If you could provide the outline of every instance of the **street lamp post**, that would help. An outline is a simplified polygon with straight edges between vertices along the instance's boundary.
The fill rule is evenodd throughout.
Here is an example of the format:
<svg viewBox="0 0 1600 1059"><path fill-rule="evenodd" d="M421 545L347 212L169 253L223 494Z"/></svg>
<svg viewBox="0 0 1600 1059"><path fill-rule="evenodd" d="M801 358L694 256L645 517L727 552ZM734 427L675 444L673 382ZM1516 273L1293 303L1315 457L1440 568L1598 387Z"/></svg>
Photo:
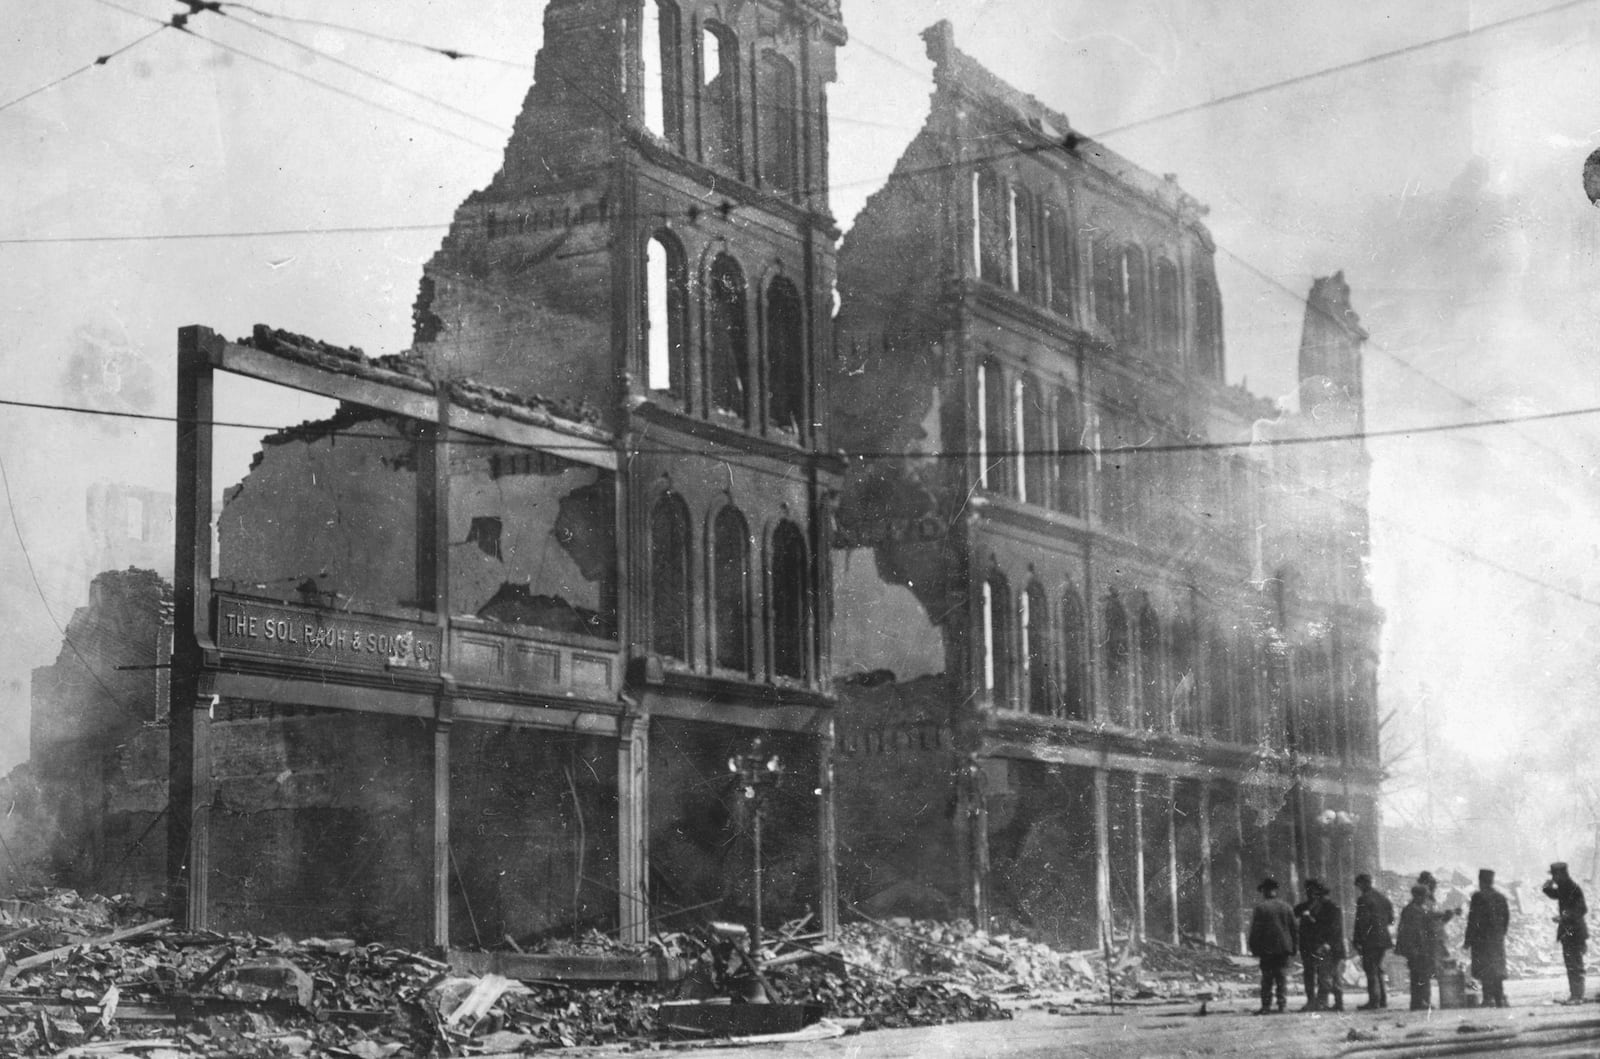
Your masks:
<svg viewBox="0 0 1600 1059"><path fill-rule="evenodd" d="M766 793L777 786L783 776L784 766L776 753L769 751L761 738L757 736L744 751L729 757L727 764L730 772L738 776L743 796L750 801L752 816L754 908L751 936L751 959L758 961L762 940L762 901L764 872L762 854L763 805Z"/></svg>

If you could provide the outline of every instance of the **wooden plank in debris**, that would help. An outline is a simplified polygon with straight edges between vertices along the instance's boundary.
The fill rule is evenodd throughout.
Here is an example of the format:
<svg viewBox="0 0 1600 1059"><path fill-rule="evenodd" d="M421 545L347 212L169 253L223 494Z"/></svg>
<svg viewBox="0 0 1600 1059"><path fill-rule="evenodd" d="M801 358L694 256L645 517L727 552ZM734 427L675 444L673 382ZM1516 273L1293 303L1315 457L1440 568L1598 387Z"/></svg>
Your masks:
<svg viewBox="0 0 1600 1059"><path fill-rule="evenodd" d="M671 982L680 980L688 973L690 963L683 959L641 955L584 954L543 954L500 952L474 952L451 950L448 963L457 971L479 975L496 974L523 981L540 980L621 982Z"/></svg>
<svg viewBox="0 0 1600 1059"><path fill-rule="evenodd" d="M123 929L104 935L27 957L8 966L0 977L0 982L9 982L18 974L37 967L45 966L66 958L76 951L87 950L132 939L156 932L170 925L173 921L169 918L163 918Z"/></svg>

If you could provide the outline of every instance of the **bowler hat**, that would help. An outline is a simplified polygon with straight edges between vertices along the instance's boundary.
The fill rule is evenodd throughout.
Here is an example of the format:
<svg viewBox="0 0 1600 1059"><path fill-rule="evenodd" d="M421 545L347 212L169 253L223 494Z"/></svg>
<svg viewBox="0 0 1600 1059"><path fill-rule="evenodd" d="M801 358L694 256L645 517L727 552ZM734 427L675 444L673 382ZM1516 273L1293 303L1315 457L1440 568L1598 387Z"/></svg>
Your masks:
<svg viewBox="0 0 1600 1059"><path fill-rule="evenodd" d="M1272 876L1267 876L1257 885L1257 890L1263 893L1279 889L1279 884L1277 879Z"/></svg>

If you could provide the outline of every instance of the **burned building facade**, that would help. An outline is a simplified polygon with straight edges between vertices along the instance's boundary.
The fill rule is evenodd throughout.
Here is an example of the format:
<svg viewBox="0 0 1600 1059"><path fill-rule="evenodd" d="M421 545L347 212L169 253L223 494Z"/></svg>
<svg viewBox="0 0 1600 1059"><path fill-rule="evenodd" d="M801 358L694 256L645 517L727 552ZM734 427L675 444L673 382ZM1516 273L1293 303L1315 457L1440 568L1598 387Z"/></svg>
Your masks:
<svg viewBox="0 0 1600 1059"><path fill-rule="evenodd" d="M838 344L832 382L834 440L848 455L835 558L841 900L862 908L1016 923L1081 946L1115 934L1237 943L1260 874L1338 880L1376 864L1377 729L1375 703L1378 615L1365 580L1367 455L1359 439L1298 444L1361 427L1361 332L1341 276L1318 281L1308 299L1298 412L1288 412L1225 382L1222 309L1203 209L1170 178L1155 177L1073 130L1065 116L1012 89L958 50L947 22L925 33L935 83L929 119L840 246Z"/></svg>
<svg viewBox="0 0 1600 1059"><path fill-rule="evenodd" d="M441 944L487 944L595 925L637 941L679 909L747 918L762 900L768 915L834 917L829 585L832 548L826 511L843 467L830 453L825 385L837 232L828 213L824 94L844 32L833 0L774 0L732 5L692 0L549 0L535 78L495 179L465 201L419 285L412 350L380 359L265 327L234 343L198 327L181 334L178 554L169 864L192 924L373 932ZM336 398L337 415L267 437L248 476L229 489L217 523L218 569L210 569L212 379L220 370ZM753 890L753 813L766 817L763 892ZM772 781L753 784L736 767L750 760Z"/></svg>

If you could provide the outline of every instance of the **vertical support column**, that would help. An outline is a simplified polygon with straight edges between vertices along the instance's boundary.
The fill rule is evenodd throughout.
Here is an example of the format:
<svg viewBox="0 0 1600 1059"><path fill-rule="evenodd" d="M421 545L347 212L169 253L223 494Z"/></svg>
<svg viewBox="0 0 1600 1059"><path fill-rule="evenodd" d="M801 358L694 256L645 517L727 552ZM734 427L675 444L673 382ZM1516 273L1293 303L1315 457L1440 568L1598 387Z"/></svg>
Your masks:
<svg viewBox="0 0 1600 1059"><path fill-rule="evenodd" d="M1095 886L1096 890L1096 911L1098 923L1098 934L1103 943L1112 936L1114 927L1110 899L1110 869L1108 787L1108 774L1104 768L1095 768L1093 774L1093 805L1096 858Z"/></svg>
<svg viewBox="0 0 1600 1059"><path fill-rule="evenodd" d="M446 691L437 696L433 740L433 837L431 883L432 943L447 952L450 944L450 898L449 883L451 868L450 823L451 810L450 759L451 744L450 735L453 719L453 700Z"/></svg>
<svg viewBox="0 0 1600 1059"><path fill-rule="evenodd" d="M647 716L623 717L618 748L619 923L623 942L642 945L649 937L648 876L648 788L649 720Z"/></svg>
<svg viewBox="0 0 1600 1059"><path fill-rule="evenodd" d="M1200 869L1201 896L1203 915L1203 936L1207 944L1217 945L1216 915L1214 897L1214 881L1213 848L1211 826L1211 794L1212 786L1210 782L1202 780L1199 787Z"/></svg>
<svg viewBox="0 0 1600 1059"><path fill-rule="evenodd" d="M212 537L211 508L214 403L212 349L219 340L209 329L191 326L180 329L177 356L177 425L175 474L174 623L169 713L169 770L167 876L172 915L193 931L207 928L210 808L213 798L209 731L212 685L206 670L207 656L215 650L211 637Z"/></svg>
<svg viewBox="0 0 1600 1059"><path fill-rule="evenodd" d="M1166 812L1166 859L1170 913L1170 930L1168 940L1175 945L1181 942L1181 917L1177 857L1177 778L1168 776L1166 783L1168 802Z"/></svg>
<svg viewBox="0 0 1600 1059"><path fill-rule="evenodd" d="M1135 849L1135 915L1134 934L1142 942L1146 934L1147 921L1146 910L1146 889L1143 805L1144 777L1142 773L1133 773L1133 814Z"/></svg>
<svg viewBox="0 0 1600 1059"><path fill-rule="evenodd" d="M442 378L437 385L437 421L424 427L417 442L417 596L424 609L432 612L441 637L440 688L436 697L433 760L432 936L436 945L449 950L449 883L452 867L450 836L450 758L454 684L450 674L453 663L449 624L450 602L449 596L450 404L448 387Z"/></svg>
<svg viewBox="0 0 1600 1059"><path fill-rule="evenodd" d="M1232 821L1235 836L1234 849L1235 877L1237 881L1236 890L1230 905L1235 911L1235 921L1229 934L1237 934L1237 952L1243 954L1247 952L1247 939L1242 910L1251 904L1244 898L1259 880L1250 880L1246 877L1243 853L1244 835L1240 788L1235 785L1232 803Z"/></svg>
<svg viewBox="0 0 1600 1059"><path fill-rule="evenodd" d="M837 826L834 798L834 756L836 740L834 719L830 717L825 720L824 733L819 741L818 812L818 828L821 877L820 896L822 931L830 938L836 936L838 927Z"/></svg>

